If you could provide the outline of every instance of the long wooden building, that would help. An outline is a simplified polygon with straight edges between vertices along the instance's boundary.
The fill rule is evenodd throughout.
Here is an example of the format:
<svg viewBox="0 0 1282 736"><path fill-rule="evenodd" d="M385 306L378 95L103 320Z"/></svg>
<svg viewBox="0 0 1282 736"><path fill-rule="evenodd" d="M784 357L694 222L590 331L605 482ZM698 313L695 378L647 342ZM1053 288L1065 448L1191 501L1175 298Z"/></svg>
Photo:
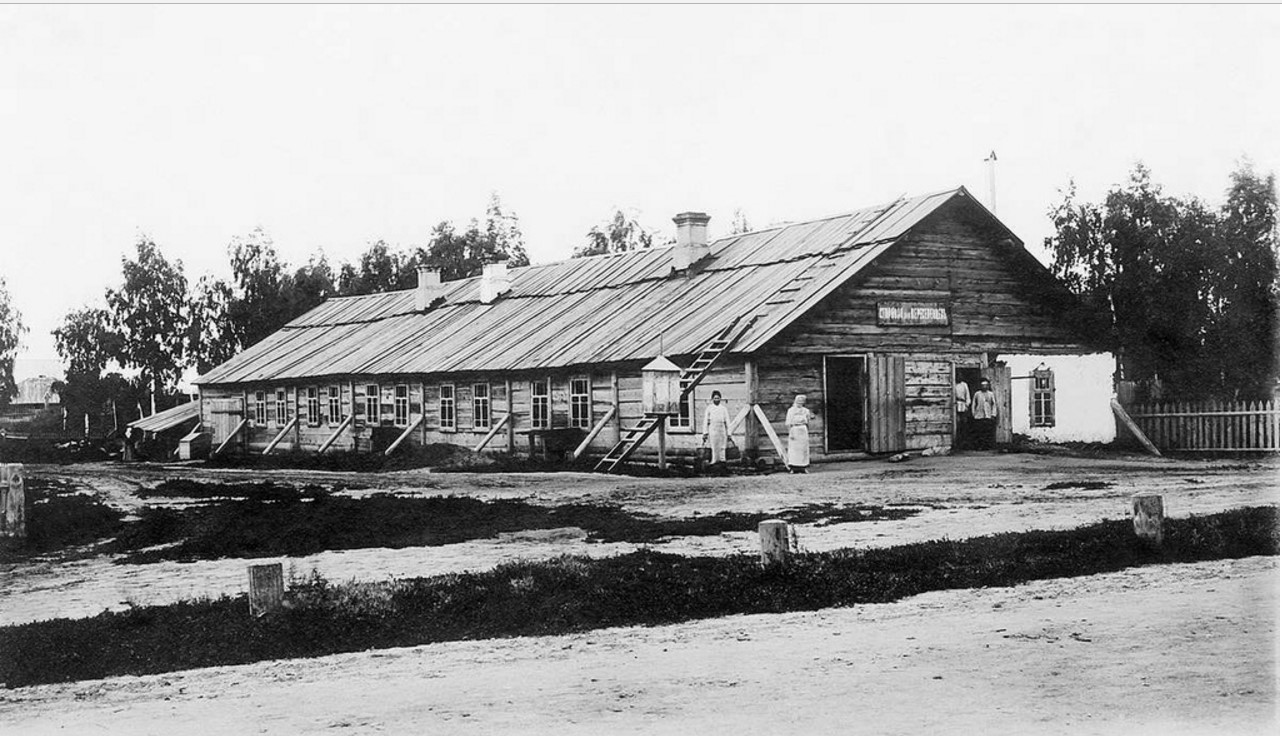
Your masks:
<svg viewBox="0 0 1282 736"><path fill-rule="evenodd" d="M281 449L382 451L407 444L450 443L518 454L552 447L568 433L591 456L618 457L618 449L652 454L655 437L629 443L629 429L647 424L641 412L641 367L661 352L681 367L688 394L667 427L667 444L674 452L693 452L699 445L705 404L717 389L739 421L734 438L749 452L775 453L769 430L786 437L783 418L795 394L804 394L817 417L811 426L812 457L820 460L954 443L953 382L990 377L1000 399L999 442L1017 432L1111 440L1111 363L1079 304L991 213L962 187L804 223L789 224L707 242L707 217L698 213L678 214L676 245L511 269L496 263L480 277L442 283L435 272L422 270L416 290L331 299L199 378L202 423L221 452L261 452ZM1070 402L1078 415L1086 394L1096 403L1103 383L1103 406L1069 426L1056 408Z"/></svg>

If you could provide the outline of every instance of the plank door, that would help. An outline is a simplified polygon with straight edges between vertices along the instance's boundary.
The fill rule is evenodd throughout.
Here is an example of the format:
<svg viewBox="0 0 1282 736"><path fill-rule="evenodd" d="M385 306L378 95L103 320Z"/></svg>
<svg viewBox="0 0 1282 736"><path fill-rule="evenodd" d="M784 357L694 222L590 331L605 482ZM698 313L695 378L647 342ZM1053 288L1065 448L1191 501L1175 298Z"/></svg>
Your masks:
<svg viewBox="0 0 1282 736"><path fill-rule="evenodd" d="M905 447L905 360L902 355L871 354L868 359L868 450L875 453L903 451Z"/></svg>
<svg viewBox="0 0 1282 736"><path fill-rule="evenodd" d="M210 399L213 424L212 441L215 447L222 443L232 432L244 417L243 405L240 398ZM243 436L237 439L237 446L243 444Z"/></svg>
<svg viewBox="0 0 1282 736"><path fill-rule="evenodd" d="M998 410L995 441L999 445L1011 443L1013 439L1011 413L1011 376L1010 367L1003 365L994 365L983 369L982 376L989 381L995 394Z"/></svg>

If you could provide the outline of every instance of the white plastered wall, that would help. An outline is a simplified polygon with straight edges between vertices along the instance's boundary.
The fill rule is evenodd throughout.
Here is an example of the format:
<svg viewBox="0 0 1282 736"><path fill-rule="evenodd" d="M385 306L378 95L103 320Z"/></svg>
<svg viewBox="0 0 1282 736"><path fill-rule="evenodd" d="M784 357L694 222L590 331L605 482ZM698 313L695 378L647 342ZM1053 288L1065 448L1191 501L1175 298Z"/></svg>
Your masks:
<svg viewBox="0 0 1282 736"><path fill-rule="evenodd" d="M1116 427L1110 403L1115 394L1113 380L1115 361L1111 353L1085 355L1004 355L1000 358L1010 367L1012 379L1012 431L1045 442L1110 442L1115 438ZM1030 392L1033 382L1030 377L1033 371L1043 365L1054 372L1055 400L1055 427L1030 427Z"/></svg>

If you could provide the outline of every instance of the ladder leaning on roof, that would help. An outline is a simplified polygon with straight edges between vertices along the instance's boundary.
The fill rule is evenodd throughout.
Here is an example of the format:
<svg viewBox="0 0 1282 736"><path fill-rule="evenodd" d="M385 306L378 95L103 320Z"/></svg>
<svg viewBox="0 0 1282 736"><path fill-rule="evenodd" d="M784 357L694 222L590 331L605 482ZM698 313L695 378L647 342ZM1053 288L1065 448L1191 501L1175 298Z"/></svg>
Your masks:
<svg viewBox="0 0 1282 736"><path fill-rule="evenodd" d="M709 342L700 352L690 366L681 372L680 381L681 388L680 401L684 400L706 376L714 364L755 322L756 316L740 325L743 316L738 316ZM639 423L625 431L620 439L595 466L595 470L612 472L623 462L658 428L661 421L666 421L666 416L644 416Z"/></svg>

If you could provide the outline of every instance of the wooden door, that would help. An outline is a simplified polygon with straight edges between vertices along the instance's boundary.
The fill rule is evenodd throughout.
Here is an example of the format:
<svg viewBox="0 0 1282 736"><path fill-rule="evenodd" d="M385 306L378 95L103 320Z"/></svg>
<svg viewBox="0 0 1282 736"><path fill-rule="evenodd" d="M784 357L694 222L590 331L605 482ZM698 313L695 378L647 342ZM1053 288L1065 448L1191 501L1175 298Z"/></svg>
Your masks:
<svg viewBox="0 0 1282 736"><path fill-rule="evenodd" d="M868 447L870 452L898 452L905 449L905 358L901 355L871 354L868 359Z"/></svg>
<svg viewBox="0 0 1282 736"><path fill-rule="evenodd" d="M242 400L238 398L228 398L224 399L210 399L211 411L213 422L212 435L211 440L215 448L223 442L236 428L244 416Z"/></svg>
<svg viewBox="0 0 1282 736"><path fill-rule="evenodd" d="M998 409L995 440L998 445L1010 444L1013 439L1011 413L1011 376L1010 367L1003 365L994 365L983 369L982 374L990 383L994 393Z"/></svg>

